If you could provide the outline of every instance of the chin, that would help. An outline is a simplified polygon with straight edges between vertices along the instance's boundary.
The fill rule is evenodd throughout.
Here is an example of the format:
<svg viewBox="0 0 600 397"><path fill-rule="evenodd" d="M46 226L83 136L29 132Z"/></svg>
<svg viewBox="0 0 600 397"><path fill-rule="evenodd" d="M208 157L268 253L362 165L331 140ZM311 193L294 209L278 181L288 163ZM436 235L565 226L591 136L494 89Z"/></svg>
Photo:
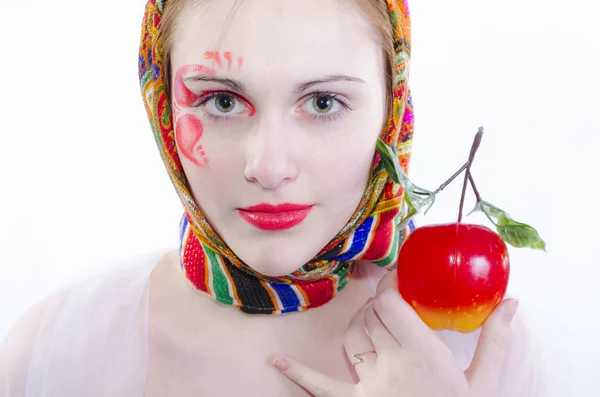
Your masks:
<svg viewBox="0 0 600 397"><path fill-rule="evenodd" d="M259 245L257 244L235 252L241 260L254 270L266 276L273 277L277 277L286 276L300 268L314 257L314 254L305 252L298 252L297 244L292 244L292 246L285 244L269 244Z"/></svg>
<svg viewBox="0 0 600 397"><path fill-rule="evenodd" d="M259 230L245 223L239 223L239 219L235 219L235 221L227 225L228 227L218 231L231 250L247 265L260 274L270 277L276 277L287 276L300 268L313 259L338 231L323 231L323 225L305 222L290 230L279 232L271 232Z"/></svg>

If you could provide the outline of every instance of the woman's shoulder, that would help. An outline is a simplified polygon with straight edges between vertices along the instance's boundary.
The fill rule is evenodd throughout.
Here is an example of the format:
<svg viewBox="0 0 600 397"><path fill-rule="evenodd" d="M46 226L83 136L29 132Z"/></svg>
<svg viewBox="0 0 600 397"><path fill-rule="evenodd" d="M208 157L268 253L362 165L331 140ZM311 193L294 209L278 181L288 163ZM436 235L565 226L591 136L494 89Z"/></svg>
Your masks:
<svg viewBox="0 0 600 397"><path fill-rule="evenodd" d="M124 357L122 352L127 346L132 354L140 354L145 348L145 335L147 324L149 284L151 272L167 251L162 251L149 254L115 260L74 281L32 306L17 320L0 346L0 396L9 396L8 390L12 390L12 395L21 395L19 388L27 386L29 394L32 380L40 387L51 387L62 381L68 382L67 375L93 376L88 360L107 363L110 356Z"/></svg>
<svg viewBox="0 0 600 397"><path fill-rule="evenodd" d="M147 254L121 258L112 260L72 279L63 284L50 294L41 299L25 311L15 323L6 338L5 342L9 340L13 334L22 335L23 328L32 331L40 327L49 313L59 309L82 309L91 305L99 305L111 303L105 299L101 300L96 298L113 297L119 299L125 297L129 294L141 291L148 282L151 273L154 268L167 253L167 251L160 251ZM80 305L74 305L76 300Z"/></svg>

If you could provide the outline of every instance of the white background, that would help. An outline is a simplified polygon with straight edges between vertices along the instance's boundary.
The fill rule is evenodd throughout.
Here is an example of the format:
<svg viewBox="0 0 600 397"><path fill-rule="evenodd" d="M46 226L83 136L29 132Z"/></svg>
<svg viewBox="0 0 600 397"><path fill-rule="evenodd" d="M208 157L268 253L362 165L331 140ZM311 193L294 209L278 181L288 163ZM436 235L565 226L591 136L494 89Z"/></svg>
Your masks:
<svg viewBox="0 0 600 397"><path fill-rule="evenodd" d="M416 110L416 129L411 179L419 185L433 189L465 162L474 133L481 124L487 131L472 170L484 198L511 213L516 219L535 225L548 243L548 253L511 249L512 269L510 287L515 295L527 297L565 319L555 325L564 329L578 356L577 365L590 383L600 360L600 279L598 181L600 171L598 150L600 94L600 32L595 1L509 0L498 2L479 0L413 0L413 55L411 80ZM69 278L120 257L135 255L176 245L181 207L161 162L144 111L137 81L137 52L144 1L93 2L83 1L0 0L1 80L0 93L0 341L21 312ZM453 221L457 215L460 181L439 195L433 211L418 220L420 224ZM466 220L486 223L481 217L474 216ZM474 205L470 196L467 207Z"/></svg>

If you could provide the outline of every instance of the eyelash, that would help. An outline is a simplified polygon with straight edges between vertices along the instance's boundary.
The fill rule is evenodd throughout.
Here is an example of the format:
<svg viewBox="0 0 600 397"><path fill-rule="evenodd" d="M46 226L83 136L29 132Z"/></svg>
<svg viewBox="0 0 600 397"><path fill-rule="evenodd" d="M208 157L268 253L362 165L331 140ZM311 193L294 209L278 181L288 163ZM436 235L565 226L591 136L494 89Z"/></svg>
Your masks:
<svg viewBox="0 0 600 397"><path fill-rule="evenodd" d="M312 114L310 115L311 119L316 120L322 120L332 122L337 120L349 112L353 110L349 103L337 95L329 91L317 91L308 95L307 100L312 100L317 97L323 96L327 96L341 105L342 109L334 114L332 115L322 115ZM305 103L306 101L302 102Z"/></svg>
<svg viewBox="0 0 600 397"><path fill-rule="evenodd" d="M329 91L315 91L307 96L303 103L309 100L314 100L314 98L322 96L327 96L341 105L342 109L334 114L332 115L326 115L310 114L310 118L313 120L321 120L331 122L336 121L349 112L353 110L349 103L340 97L340 96ZM240 97L229 91L215 91L203 97L198 104L194 106L200 108L211 100L212 100L224 94L232 96L243 103L247 102L241 99ZM205 115L212 121L227 121L236 116L221 116L205 111Z"/></svg>
<svg viewBox="0 0 600 397"><path fill-rule="evenodd" d="M211 100L223 95L230 95L234 97L243 103L247 102L241 99L233 93L228 91L215 91L209 93L202 97L199 103L193 107L200 108ZM230 120L233 116L221 116L213 114L207 111L203 111L207 118L208 118L212 121L226 121Z"/></svg>

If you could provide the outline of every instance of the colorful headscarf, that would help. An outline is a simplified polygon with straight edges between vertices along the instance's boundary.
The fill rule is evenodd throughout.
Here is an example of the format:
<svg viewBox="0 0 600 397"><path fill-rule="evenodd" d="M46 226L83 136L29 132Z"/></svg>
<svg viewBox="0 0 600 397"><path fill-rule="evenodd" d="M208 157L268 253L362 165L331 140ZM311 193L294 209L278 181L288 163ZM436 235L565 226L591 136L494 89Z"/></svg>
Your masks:
<svg viewBox="0 0 600 397"><path fill-rule="evenodd" d="M370 261L383 268L392 269L396 266L399 247L414 227L413 222L399 226L408 212L401 186L390 180L379 155L375 154L370 178L361 201L351 219L332 241L312 260L291 274L281 277L268 277L259 273L240 260L213 229L193 198L177 152L171 102L165 87L166 75L162 55L162 44L159 30L166 0L149 0L144 15L139 57L139 78L144 101L156 142L169 175L184 206L185 213L180 223L180 261L185 274L196 288L211 295L220 303L237 307L247 313L260 314L276 314L300 311L320 306L330 301L347 283L356 260ZM386 0L394 32L395 55L394 86L392 110L381 138L387 145L396 150L401 166L408 173L413 133L413 110L408 82L410 54L410 18L407 0Z"/></svg>

